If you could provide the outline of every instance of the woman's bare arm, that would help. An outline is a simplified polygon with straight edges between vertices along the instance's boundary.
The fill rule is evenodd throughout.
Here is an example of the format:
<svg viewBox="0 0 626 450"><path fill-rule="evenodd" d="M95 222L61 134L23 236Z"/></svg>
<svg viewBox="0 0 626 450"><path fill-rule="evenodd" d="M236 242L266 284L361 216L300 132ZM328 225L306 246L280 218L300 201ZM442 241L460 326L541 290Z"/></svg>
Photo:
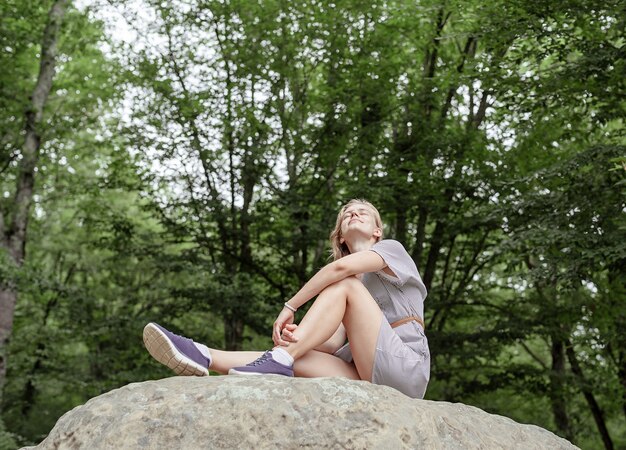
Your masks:
<svg viewBox="0 0 626 450"><path fill-rule="evenodd" d="M325 266L312 277L288 302L293 308L298 308L317 295L325 288L330 285L350 276L368 272L374 272L384 269L386 265L382 257L373 251L362 251L348 255Z"/></svg>

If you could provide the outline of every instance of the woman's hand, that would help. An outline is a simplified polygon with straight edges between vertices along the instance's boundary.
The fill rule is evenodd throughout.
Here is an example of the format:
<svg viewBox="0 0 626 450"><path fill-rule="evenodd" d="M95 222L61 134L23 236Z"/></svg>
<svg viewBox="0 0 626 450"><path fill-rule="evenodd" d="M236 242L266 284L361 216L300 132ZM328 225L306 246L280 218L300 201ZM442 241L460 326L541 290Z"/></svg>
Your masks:
<svg viewBox="0 0 626 450"><path fill-rule="evenodd" d="M291 324L286 324L283 329L281 335L282 339L287 343L283 346L287 346L290 344L288 343L293 343L298 342L298 338L294 336L293 332L297 329L298 325L293 323Z"/></svg>
<svg viewBox="0 0 626 450"><path fill-rule="evenodd" d="M288 346L289 343L283 339L281 335L285 327L289 325L293 324L295 313L285 307L280 313L274 323L273 328L273 332L272 336L274 344L277 346Z"/></svg>

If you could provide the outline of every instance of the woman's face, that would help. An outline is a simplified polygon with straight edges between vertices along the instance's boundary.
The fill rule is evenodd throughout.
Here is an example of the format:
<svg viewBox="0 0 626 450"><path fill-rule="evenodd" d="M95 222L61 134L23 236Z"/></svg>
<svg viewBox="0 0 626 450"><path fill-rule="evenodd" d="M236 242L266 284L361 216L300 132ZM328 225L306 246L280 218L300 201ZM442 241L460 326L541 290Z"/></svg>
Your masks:
<svg viewBox="0 0 626 450"><path fill-rule="evenodd" d="M377 226L374 211L368 205L356 203L348 206L342 215L341 222L341 244L347 239L358 236L364 237L368 239L374 236L380 237L381 229Z"/></svg>

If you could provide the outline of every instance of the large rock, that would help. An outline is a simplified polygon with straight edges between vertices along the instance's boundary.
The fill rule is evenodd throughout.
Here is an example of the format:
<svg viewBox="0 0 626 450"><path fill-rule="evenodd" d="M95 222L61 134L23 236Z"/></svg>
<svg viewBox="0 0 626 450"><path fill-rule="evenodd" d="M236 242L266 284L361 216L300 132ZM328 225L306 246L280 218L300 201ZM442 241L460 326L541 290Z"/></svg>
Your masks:
<svg viewBox="0 0 626 450"><path fill-rule="evenodd" d="M178 377L132 384L92 399L62 416L47 438L36 449L124 449L281 448L337 448L386 449L405 448L428 449L576 449L569 442L537 426L519 424L505 417L489 414L477 408L460 404L410 399L392 388L336 378L292 379L277 376L257 377Z"/></svg>

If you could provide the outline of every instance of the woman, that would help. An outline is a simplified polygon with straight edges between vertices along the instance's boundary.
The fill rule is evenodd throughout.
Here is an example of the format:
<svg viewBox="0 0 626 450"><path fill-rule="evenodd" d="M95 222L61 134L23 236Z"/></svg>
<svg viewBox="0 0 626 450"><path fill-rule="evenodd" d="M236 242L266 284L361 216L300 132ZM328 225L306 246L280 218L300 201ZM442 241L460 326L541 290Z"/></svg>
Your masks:
<svg viewBox="0 0 626 450"><path fill-rule="evenodd" d="M231 352L212 349L171 332L152 322L144 328L144 342L151 355L180 375L207 375L210 369L222 374L252 375L271 374L305 377L339 376L391 386L411 397L423 398L430 376L430 356L423 323L423 306L426 290L414 262L400 243L393 240L383 240L383 226L378 211L371 203L361 200L352 200L341 209L331 236L334 261L320 270L284 305L273 326L274 349L266 352ZM298 325L294 324L295 311L317 295L316 300Z"/></svg>

